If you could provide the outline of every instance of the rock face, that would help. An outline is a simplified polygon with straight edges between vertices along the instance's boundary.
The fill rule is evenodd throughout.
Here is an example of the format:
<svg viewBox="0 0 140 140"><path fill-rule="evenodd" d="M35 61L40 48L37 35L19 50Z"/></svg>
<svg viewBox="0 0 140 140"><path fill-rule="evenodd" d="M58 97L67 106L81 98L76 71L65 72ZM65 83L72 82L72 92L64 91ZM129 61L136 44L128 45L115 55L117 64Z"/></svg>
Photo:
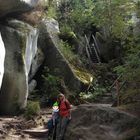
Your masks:
<svg viewBox="0 0 140 140"><path fill-rule="evenodd" d="M7 14L18 13L22 13L26 12L30 10L35 6L36 6L39 0L4 0L6 1L0 0L0 17L6 16Z"/></svg>
<svg viewBox="0 0 140 140"><path fill-rule="evenodd" d="M14 113L17 108L21 108L25 107L27 99L28 93L28 75L31 65L31 63L35 55L37 48L37 40L38 34L37 30L32 27L29 25L19 21L15 20L13 21L9 21L8 25L6 26L1 26L1 32L2 36L5 46L6 51L5 62L5 66L4 64L5 70L4 75L3 82L0 95L0 108L1 112L8 113Z"/></svg>
<svg viewBox="0 0 140 140"><path fill-rule="evenodd" d="M36 80L32 79L31 82L30 81L28 88L29 86L29 93L31 93L35 88L37 84Z"/></svg>
<svg viewBox="0 0 140 140"><path fill-rule="evenodd" d="M37 44L38 34L37 29L33 29L32 27L28 25L27 30L29 28L30 31L29 31L26 42L25 57L25 62L26 66L27 74L29 74L31 65L32 64L32 60L33 60L36 54L37 50Z"/></svg>
<svg viewBox="0 0 140 140"><path fill-rule="evenodd" d="M87 105L81 105L72 111L72 118L71 122L70 122L67 130L66 133L65 139L68 140L122 140L135 137L137 135L138 135L136 131L135 131L140 122L139 122L138 118L135 117L131 115L113 108L103 105L94 105L91 104Z"/></svg>
<svg viewBox="0 0 140 140"><path fill-rule="evenodd" d="M48 19L44 20L40 26L40 35L38 40L39 33L37 29L22 21L16 20L11 20L11 18L6 18L9 17L15 18L24 13L28 14L28 11L30 11L36 6L45 2L50 2L46 0L5 0L7 1L0 0L0 32L3 38L0 37L0 86L1 86L0 93L0 112L9 114L15 112L17 108L25 108L26 104L28 93L34 89L37 84L33 79L37 71L44 61L44 58L46 64L49 68L52 73L53 74L60 77L63 77L65 84L71 89L75 91L80 91L81 87L84 85L86 80L83 77L83 81L78 77L79 71L78 72L73 68L71 66L65 58L60 50L60 41L58 37L57 33L59 33L59 28L58 23L53 19ZM6 50L6 55L4 54Z"/></svg>
<svg viewBox="0 0 140 140"><path fill-rule="evenodd" d="M43 21L40 27L39 45L40 46L41 46L44 53L46 57L46 64L49 68L50 70L53 74L64 78L64 81L67 87L68 87L72 90L76 91L80 91L81 87L85 84L80 80L79 80L74 72L74 71L69 63L65 58L62 53L60 49L60 41L58 37L59 29L58 23L56 20L52 19L48 19Z"/></svg>
<svg viewBox="0 0 140 140"><path fill-rule="evenodd" d="M5 64L4 61L4 53L1 54L2 58L1 63L4 63L4 70L5 69L4 73L3 82L2 81L2 73L1 77L2 86L0 92L0 112L3 113L11 114L17 110L15 109L24 108L27 102L28 92L32 92L36 85L38 84L33 80L34 76L41 65L44 61L45 58L46 64L49 68L52 73L53 74L64 78L65 84L72 90L76 91L80 91L83 84L85 84L81 80L77 78L72 68L59 49L59 45L60 41L57 35L59 31L58 23L52 19L50 20L46 20L41 24L40 31L40 36L37 29L22 21L14 20L7 21L4 25L0 25L0 30L2 37L1 41L2 47L3 52L5 46L6 53L5 60ZM3 64L2 66L1 70L3 70ZM39 40L37 39L39 34ZM3 43L2 41L3 38Z"/></svg>
<svg viewBox="0 0 140 140"><path fill-rule="evenodd" d="M36 73L39 68L43 62L45 58L45 57L43 53L40 48L37 48L37 50L35 54L34 53L34 57L31 58L34 58L30 60L33 60L29 63L31 64L30 67L30 72L28 73L29 75L28 74L29 78L29 81L32 80L33 77ZM32 47L34 47L33 45Z"/></svg>
<svg viewBox="0 0 140 140"><path fill-rule="evenodd" d="M2 82L4 71L4 67L5 53L5 49L4 44L0 33L0 89L1 87Z"/></svg>

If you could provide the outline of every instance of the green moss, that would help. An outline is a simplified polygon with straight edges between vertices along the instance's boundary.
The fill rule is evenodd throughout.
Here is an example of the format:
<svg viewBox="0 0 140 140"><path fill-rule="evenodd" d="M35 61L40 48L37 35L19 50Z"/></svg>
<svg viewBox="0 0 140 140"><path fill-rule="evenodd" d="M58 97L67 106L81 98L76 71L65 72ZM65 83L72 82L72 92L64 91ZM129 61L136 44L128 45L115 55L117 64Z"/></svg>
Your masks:
<svg viewBox="0 0 140 140"><path fill-rule="evenodd" d="M76 36L73 31L69 31L71 32L61 32L58 34L61 39L65 40L76 39Z"/></svg>
<svg viewBox="0 0 140 140"><path fill-rule="evenodd" d="M92 82L93 78L93 77L87 70L82 68L82 66L84 66L84 64L82 64L82 63L78 55L74 54L75 53L71 50L73 49L72 46L70 46L67 42L61 41L59 46L60 50L65 58L66 58L69 63L69 64L72 69L72 70L77 78L85 84L90 84ZM73 34L72 32L71 34Z"/></svg>
<svg viewBox="0 0 140 140"><path fill-rule="evenodd" d="M71 66L73 71L78 79L84 83L85 84L90 84L92 82L93 78L93 76L87 71L81 68L76 67L78 68L74 67L76 66Z"/></svg>
<svg viewBox="0 0 140 140"><path fill-rule="evenodd" d="M19 21L14 20L16 21L11 21L10 24L10 26L19 31L23 33L29 33L30 31L30 26L27 24L23 22Z"/></svg>

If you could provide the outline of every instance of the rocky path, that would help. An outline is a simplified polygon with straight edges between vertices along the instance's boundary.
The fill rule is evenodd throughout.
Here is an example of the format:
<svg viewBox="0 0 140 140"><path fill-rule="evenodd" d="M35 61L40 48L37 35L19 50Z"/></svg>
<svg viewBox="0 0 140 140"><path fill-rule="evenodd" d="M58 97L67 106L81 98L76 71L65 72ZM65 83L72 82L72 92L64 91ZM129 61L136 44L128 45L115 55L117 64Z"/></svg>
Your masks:
<svg viewBox="0 0 140 140"><path fill-rule="evenodd" d="M139 134L137 130L139 128L137 124L140 123L139 119L133 115L130 114L115 108L111 107L111 104L101 104L97 103L99 104L83 104L79 106L75 107L73 107L72 114L72 118L71 122L68 127L66 135L66 140L124 140L125 138L129 139L128 138L132 137L132 140L133 140L137 137L139 137ZM44 126L44 125L48 120L51 116L51 109L46 109L41 111L40 115L31 120L27 121L21 116L9 117L5 117L7 116L0 117L0 140L47 140L47 130Z"/></svg>
<svg viewBox="0 0 140 140"><path fill-rule="evenodd" d="M48 131L45 127L46 122L50 119L51 115L51 110L47 109L41 111L40 115L31 120L27 120L22 116L16 116L12 117L6 116L1 116L0 119L0 139L3 140L46 140L47 138L47 131Z"/></svg>

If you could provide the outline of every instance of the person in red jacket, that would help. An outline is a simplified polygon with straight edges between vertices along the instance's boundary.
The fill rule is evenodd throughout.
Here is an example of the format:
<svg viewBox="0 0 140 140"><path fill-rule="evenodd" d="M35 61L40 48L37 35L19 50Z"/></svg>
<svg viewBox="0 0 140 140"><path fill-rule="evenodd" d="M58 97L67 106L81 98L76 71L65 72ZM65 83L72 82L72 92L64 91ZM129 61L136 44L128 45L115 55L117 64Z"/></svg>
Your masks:
<svg viewBox="0 0 140 140"><path fill-rule="evenodd" d="M71 117L71 113L70 112L71 106L69 102L65 97L64 94L60 93L58 96L59 110L59 119L56 132L56 140L64 140L64 136L66 129L67 126L69 121L70 121Z"/></svg>

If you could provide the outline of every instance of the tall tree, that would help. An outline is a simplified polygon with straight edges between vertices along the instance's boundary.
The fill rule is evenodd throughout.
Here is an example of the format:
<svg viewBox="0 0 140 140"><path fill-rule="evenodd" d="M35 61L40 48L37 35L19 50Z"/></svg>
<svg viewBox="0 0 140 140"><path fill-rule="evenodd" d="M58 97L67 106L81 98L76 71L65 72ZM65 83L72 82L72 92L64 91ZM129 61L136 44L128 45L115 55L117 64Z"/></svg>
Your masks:
<svg viewBox="0 0 140 140"><path fill-rule="evenodd" d="M131 22L130 23L132 11L134 10L135 4L132 0L100 0L95 2L95 6L93 12L94 17L94 21L96 25L96 26L100 27L104 27L109 34L107 35L123 39L124 38L126 37L126 31Z"/></svg>

